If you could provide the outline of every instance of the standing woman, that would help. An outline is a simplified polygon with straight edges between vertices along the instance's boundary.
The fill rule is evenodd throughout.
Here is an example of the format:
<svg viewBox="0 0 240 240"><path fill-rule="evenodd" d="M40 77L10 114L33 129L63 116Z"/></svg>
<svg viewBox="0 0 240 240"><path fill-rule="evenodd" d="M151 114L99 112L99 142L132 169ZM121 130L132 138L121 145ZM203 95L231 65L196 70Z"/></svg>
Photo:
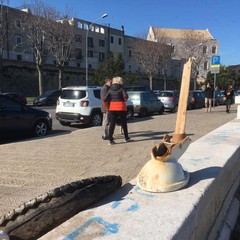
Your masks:
<svg viewBox="0 0 240 240"><path fill-rule="evenodd" d="M205 108L206 108L205 112L211 112L211 109L214 95L214 91L213 86L209 83L208 82L205 90Z"/></svg>
<svg viewBox="0 0 240 240"><path fill-rule="evenodd" d="M109 110L108 108L109 114L109 118L110 122L109 129L109 145L111 145L115 144L113 137L116 122L117 118L121 119L122 128L124 133L125 138L125 142L128 142L130 139L128 135L127 120L127 109L126 102L128 98L128 94L127 93L123 87L123 79L120 77L114 77L112 80L112 84L109 89L104 99L104 103L106 107L107 107L109 103Z"/></svg>
<svg viewBox="0 0 240 240"><path fill-rule="evenodd" d="M224 95L226 99L225 104L226 102L226 113L231 113L229 112L230 110L232 102L233 104L233 99L234 93L233 88L231 84L228 84L228 85L224 93Z"/></svg>

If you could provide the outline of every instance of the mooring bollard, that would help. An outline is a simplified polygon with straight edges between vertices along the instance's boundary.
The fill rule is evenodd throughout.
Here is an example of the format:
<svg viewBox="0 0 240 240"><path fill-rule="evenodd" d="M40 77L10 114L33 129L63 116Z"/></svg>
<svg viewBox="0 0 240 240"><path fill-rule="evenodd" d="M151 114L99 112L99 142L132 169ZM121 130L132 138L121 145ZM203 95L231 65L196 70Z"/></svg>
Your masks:
<svg viewBox="0 0 240 240"><path fill-rule="evenodd" d="M175 191L180 189L186 186L189 180L189 173L186 171L184 171L178 160L186 150L189 145L191 140L186 136L185 131L187 103L189 92L190 80L191 76L192 58L189 58L188 62L184 64L180 94L176 125L175 130L173 136L165 135L159 145L152 148L151 155L151 159L146 163L137 176L137 185L143 190L151 192L166 192Z"/></svg>

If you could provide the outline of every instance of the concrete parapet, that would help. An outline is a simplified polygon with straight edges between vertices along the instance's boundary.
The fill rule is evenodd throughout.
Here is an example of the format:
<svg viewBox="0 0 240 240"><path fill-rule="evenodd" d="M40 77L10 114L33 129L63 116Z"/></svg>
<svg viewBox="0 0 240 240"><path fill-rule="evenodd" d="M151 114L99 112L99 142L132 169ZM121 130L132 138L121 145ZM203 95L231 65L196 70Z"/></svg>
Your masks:
<svg viewBox="0 0 240 240"><path fill-rule="evenodd" d="M236 213L238 215L239 203L234 196L239 185L240 177L239 173L240 155L240 119L235 119L209 133L191 144L179 161L183 167L190 173L190 179L188 185L183 189L174 192L162 193L152 193L141 190L136 184L136 179L134 179L116 192L108 196L93 207L81 212L50 232L40 238L41 240L58 239L64 239L68 240L79 239L159 239L165 240L170 239L181 239L196 240L207 239L211 240L220 239L227 239L230 233L229 228L227 230L225 225L234 220L229 220L230 216L234 215L231 219L236 219Z"/></svg>

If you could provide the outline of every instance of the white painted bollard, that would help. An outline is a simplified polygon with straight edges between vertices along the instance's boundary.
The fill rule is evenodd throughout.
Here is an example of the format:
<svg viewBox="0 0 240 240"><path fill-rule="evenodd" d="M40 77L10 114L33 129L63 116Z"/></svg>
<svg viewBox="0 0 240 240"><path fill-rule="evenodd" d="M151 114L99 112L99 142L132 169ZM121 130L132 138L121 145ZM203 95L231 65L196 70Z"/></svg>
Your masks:
<svg viewBox="0 0 240 240"><path fill-rule="evenodd" d="M240 96L235 96L235 104L237 104L237 117L239 120L240 116Z"/></svg>
<svg viewBox="0 0 240 240"><path fill-rule="evenodd" d="M8 235L8 234L1 230L0 231L0 240L10 240L9 236Z"/></svg>

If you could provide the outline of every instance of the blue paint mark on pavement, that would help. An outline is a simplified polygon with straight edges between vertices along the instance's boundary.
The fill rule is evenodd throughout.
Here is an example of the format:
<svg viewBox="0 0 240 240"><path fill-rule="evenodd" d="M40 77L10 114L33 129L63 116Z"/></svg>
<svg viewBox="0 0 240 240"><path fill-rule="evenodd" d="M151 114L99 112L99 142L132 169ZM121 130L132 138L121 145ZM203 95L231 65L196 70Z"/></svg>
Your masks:
<svg viewBox="0 0 240 240"><path fill-rule="evenodd" d="M94 217L88 220L88 221L78 228L73 232L64 238L64 240L73 240L77 237L87 228L94 222L96 222L105 227L105 228L106 229L99 233L99 235L103 235L116 234L117 233L119 229L119 225L117 224L112 224L105 221L104 221L102 217Z"/></svg>

